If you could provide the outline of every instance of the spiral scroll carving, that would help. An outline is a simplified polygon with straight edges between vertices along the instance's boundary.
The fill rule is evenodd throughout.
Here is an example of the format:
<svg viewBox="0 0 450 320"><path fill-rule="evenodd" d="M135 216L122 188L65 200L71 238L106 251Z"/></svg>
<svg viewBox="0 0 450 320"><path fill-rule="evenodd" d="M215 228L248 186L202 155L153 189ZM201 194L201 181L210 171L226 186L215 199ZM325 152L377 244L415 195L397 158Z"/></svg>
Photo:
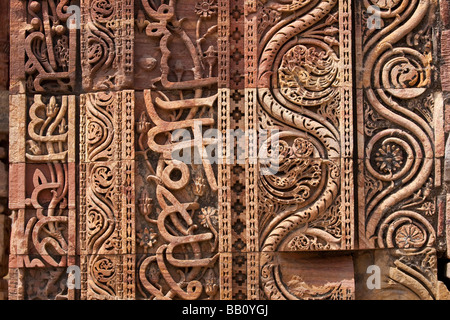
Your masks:
<svg viewBox="0 0 450 320"><path fill-rule="evenodd" d="M365 40L365 67L363 78L366 99L371 109L397 129L381 127L367 139L365 166L370 175L384 184L385 188L366 203L365 238L369 246L392 247L403 247L407 246L418 247L432 244L435 239L435 233L431 224L419 211L411 209L428 201L428 197L434 164L433 132L429 122L420 115L405 107L405 102L423 98L432 81L432 66L431 43L421 25L434 11L434 1L390 1L383 4L379 1L373 4L380 5L380 16L386 24L379 32L368 31ZM370 5L366 0L365 5Z"/></svg>
<svg viewBox="0 0 450 320"><path fill-rule="evenodd" d="M344 5L334 0L327 1L305 1L300 7L292 10L301 17L295 20L285 19L268 32L272 36L261 39L262 50L259 59L259 79L258 100L264 115L272 120L272 125L264 128L282 128L281 133L273 136L279 139L277 146L279 153L279 167L276 174L261 177L260 192L263 197L270 200L269 205L262 205L263 211L260 217L261 264L261 281L266 295L271 299L299 299L280 281L281 270L274 257L277 250L309 250L329 248L338 248L340 241L331 230L326 231L313 227L315 221L327 212L336 212L330 208L336 203L341 192L341 181L347 179L347 175L341 176L342 164L341 159L342 151L341 139L337 127L342 121L333 110L336 101L342 97L341 84L342 63L335 47L339 44L333 36L338 33L335 24L338 20L335 8Z"/></svg>

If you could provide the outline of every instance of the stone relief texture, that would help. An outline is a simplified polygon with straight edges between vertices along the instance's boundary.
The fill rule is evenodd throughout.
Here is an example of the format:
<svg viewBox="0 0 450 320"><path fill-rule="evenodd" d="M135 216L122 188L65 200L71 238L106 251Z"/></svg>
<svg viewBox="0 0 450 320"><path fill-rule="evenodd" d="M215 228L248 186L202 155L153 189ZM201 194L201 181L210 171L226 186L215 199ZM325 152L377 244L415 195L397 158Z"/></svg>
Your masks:
<svg viewBox="0 0 450 320"><path fill-rule="evenodd" d="M9 115L0 129L0 192L0 299L139 300L255 300L450 299L444 270L450 258L449 192L450 180L450 68L450 0L13 0L0 3L1 17L10 23L0 27L0 109ZM375 265L379 273L379 288L370 288L368 270ZM70 285L70 267L79 266L80 289Z"/></svg>
<svg viewBox="0 0 450 320"><path fill-rule="evenodd" d="M7 278L9 271L9 248L11 229L11 220L9 216L8 203L8 147L8 139L9 130L8 126L9 104L9 94L8 90L9 84L9 50L10 46L9 21L8 17L9 13L9 4L7 1L0 3L0 16L3 22L0 26L0 300L7 300L8 296L8 282Z"/></svg>

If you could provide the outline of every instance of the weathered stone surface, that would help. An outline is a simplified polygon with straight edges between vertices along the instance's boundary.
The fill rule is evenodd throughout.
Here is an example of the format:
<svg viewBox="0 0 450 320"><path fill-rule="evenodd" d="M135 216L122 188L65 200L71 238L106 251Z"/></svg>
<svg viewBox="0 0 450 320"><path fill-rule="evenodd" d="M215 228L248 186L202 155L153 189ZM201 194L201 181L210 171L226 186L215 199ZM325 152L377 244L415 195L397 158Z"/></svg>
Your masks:
<svg viewBox="0 0 450 320"><path fill-rule="evenodd" d="M400 249L380 249L368 251L359 251L354 254L356 291L356 299L361 300L443 300L448 299L448 291L443 283L437 279L437 261L436 250L432 248L426 248L422 250Z"/></svg>
<svg viewBox="0 0 450 320"><path fill-rule="evenodd" d="M355 283L354 281L355 273L353 269L353 260L350 254L344 254L328 252L327 253L319 252L296 252L288 253L284 252L276 254L274 259L278 262L278 268L269 271L274 273L275 282L267 284L263 287L266 296L272 299L313 300L319 300L323 299L332 300L351 300L355 299Z"/></svg>
<svg viewBox="0 0 450 320"><path fill-rule="evenodd" d="M5 277L8 273L8 257L9 251L10 235L11 221L9 217L4 214L0 214L0 270L0 278Z"/></svg>
<svg viewBox="0 0 450 320"><path fill-rule="evenodd" d="M135 245L135 203L134 124L134 91L129 91L91 93L81 96L81 130L80 145L81 157L79 182L80 186L79 202L80 206L79 216L80 234L80 262L81 274L84 284L81 289L81 299L134 299L136 294L135 277L136 252Z"/></svg>
<svg viewBox="0 0 450 320"><path fill-rule="evenodd" d="M8 275L9 269L9 253L11 225L11 221L9 217L4 212L0 214L0 300L7 300L8 294L8 283L6 279L2 279Z"/></svg>
<svg viewBox="0 0 450 320"><path fill-rule="evenodd" d="M0 110L9 106L0 121L0 198L8 196L12 225L8 280L10 299L249 299L449 299L447 288L438 276L436 257L450 257L449 191L450 187L449 109L450 63L448 0L399 1L285 0L10 0L11 32L0 26ZM68 267L79 266L81 289L66 287ZM367 282L370 265L380 272L380 288L374 288ZM5 72L3 41L11 38L10 73ZM0 299L5 296L5 281L0 279ZM9 178L1 166L9 161Z"/></svg>
<svg viewBox="0 0 450 320"><path fill-rule="evenodd" d="M441 65L442 63L441 71L441 75L442 89L445 91L450 92L450 36L450 28L447 30L443 30L441 36L441 52L442 56Z"/></svg>
<svg viewBox="0 0 450 320"><path fill-rule="evenodd" d="M9 49L10 45L9 22L9 1L3 1L0 5L0 19L2 22L0 25L0 300L6 300L8 297L8 281L6 278L8 274L9 245L11 225L11 221L9 217L8 202L8 156L9 102L8 85L9 87Z"/></svg>
<svg viewBox="0 0 450 320"><path fill-rule="evenodd" d="M0 279L0 300L8 300L8 280L6 279Z"/></svg>

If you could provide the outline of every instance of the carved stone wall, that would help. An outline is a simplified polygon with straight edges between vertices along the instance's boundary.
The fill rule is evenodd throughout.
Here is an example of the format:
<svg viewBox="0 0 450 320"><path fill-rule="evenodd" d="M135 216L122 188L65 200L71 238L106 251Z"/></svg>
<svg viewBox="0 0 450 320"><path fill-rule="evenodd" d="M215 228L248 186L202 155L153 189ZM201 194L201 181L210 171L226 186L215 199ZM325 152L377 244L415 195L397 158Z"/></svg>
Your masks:
<svg viewBox="0 0 450 320"><path fill-rule="evenodd" d="M10 0L11 73L0 78L9 81L9 208L12 220L8 283L10 299L186 299L256 300L307 299L449 299L440 268L449 259L448 186L450 179L448 132L450 91L449 0L182 0ZM378 289L368 288L369 269L378 267L381 283ZM78 265L80 288L74 286L71 270ZM0 257L8 246L3 235L0 239ZM0 226L8 217L0 214Z"/></svg>
<svg viewBox="0 0 450 320"><path fill-rule="evenodd" d="M0 300L6 300L8 296L8 283L7 279L8 271L8 264L9 244L11 221L9 217L8 202L8 134L9 96L8 92L9 78L9 4L7 1L0 4L0 18L2 22L0 26Z"/></svg>

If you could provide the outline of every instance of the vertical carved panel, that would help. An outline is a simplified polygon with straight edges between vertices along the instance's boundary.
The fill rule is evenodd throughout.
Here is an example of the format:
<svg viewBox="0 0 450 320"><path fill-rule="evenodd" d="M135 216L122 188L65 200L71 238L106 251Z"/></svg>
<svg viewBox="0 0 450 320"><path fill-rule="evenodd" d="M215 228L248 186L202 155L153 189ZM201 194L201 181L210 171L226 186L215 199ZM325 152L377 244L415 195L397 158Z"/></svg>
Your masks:
<svg viewBox="0 0 450 320"><path fill-rule="evenodd" d="M0 4L0 18L2 22L0 26L0 300L6 300L8 295L8 283L6 277L8 273L8 257L9 249L10 227L11 222L9 216L7 201L8 197L8 136L9 128L8 124L9 108L9 96L8 92L9 82L9 10L9 1L5 1Z"/></svg>
<svg viewBox="0 0 450 320"><path fill-rule="evenodd" d="M219 263L220 277L220 300L232 300L232 262L233 258L232 253L232 242L231 219L232 214L231 197L231 165L230 160L231 146L229 134L230 129L231 115L230 107L231 101L229 85L230 85L230 17L230 2L226 0L218 0L218 33L217 38L218 50L218 130L221 143L220 149L220 155L218 167L218 193L219 237L219 245L220 259Z"/></svg>
<svg viewBox="0 0 450 320"><path fill-rule="evenodd" d="M133 83L134 57L134 0L82 0L81 3L81 38L81 60L83 76L82 82L84 91L130 88Z"/></svg>
<svg viewBox="0 0 450 320"><path fill-rule="evenodd" d="M433 24L435 20L436 2L431 0L423 1L372 1L379 9L379 25L373 25L368 21L368 5L359 4L361 37L359 78L363 87L358 91L359 149L360 186L365 191L360 193L359 238L361 248L387 247L404 248L418 248L434 246L437 240L436 225L439 216L445 212L439 208L436 195L442 187L441 166L444 142L443 135L443 103L435 89L435 50L433 42L434 34Z"/></svg>
<svg viewBox="0 0 450 320"><path fill-rule="evenodd" d="M138 4L136 24L139 47L135 47L141 74L135 76L146 75L147 89L142 91L136 103L137 137L137 173L136 177L137 207L136 239L138 256L138 277L139 299L217 299L219 295L219 250L226 250L223 216L219 216L218 181L224 181L217 171L219 138L217 131L217 100L224 108L223 91L218 96L218 47L217 38L219 9L215 1L188 1L182 5L176 1L158 2L143 0Z"/></svg>
<svg viewBox="0 0 450 320"><path fill-rule="evenodd" d="M230 152L227 158L230 168L230 201L232 210L230 215L231 233L231 248L233 260L232 269L232 300L243 300L247 299L247 264L248 260L247 225L247 192L246 188L247 182L246 171L246 126L245 109L246 105L245 96L245 51L246 47L245 26L245 11L244 0L234 0L230 1L229 32L229 69L230 111L229 126L230 132L228 141Z"/></svg>
<svg viewBox="0 0 450 320"><path fill-rule="evenodd" d="M106 91L132 88L134 78L134 0L117 1L81 0L80 4L81 8L81 52L82 88L86 94L81 95L80 172L80 242L82 286L81 295L82 299L134 299L136 294L135 206L134 121L135 95L134 91Z"/></svg>
<svg viewBox="0 0 450 320"><path fill-rule="evenodd" d="M450 11L449 13L450 4L450 0L442 0L440 3L440 16L442 23L442 28L440 36L441 50L441 81L444 103L444 130L443 134L447 135L450 131L450 50ZM445 151L443 163L443 182L447 188L445 197L442 197L445 203L449 203L450 199L450 144L447 136L445 147ZM450 206L446 204L444 218L445 223L442 223L443 231L446 237L446 255L447 259L450 259L450 233L450 224L448 220L450 216ZM447 270L447 278L449 275L450 269L448 265Z"/></svg>
<svg viewBox="0 0 450 320"><path fill-rule="evenodd" d="M282 4L271 1L258 8L258 70L257 92L259 106L259 129L268 131L266 138L260 138L260 145L268 154L279 152L275 157L279 166L263 173L263 169L270 169L267 164L260 166L258 200L260 198L258 212L261 255L260 262L261 284L268 299L296 299L325 297L317 293L311 297L292 291L289 284L301 280L292 278L293 270L286 270L282 265L283 257L276 253L282 251L296 252L322 250L354 249L353 214L353 165L351 65L351 1L326 0L322 1L296 1L290 4ZM341 286L345 293L335 295L334 298L351 298L354 290L351 279L342 279ZM301 269L301 261L297 267Z"/></svg>
<svg viewBox="0 0 450 320"><path fill-rule="evenodd" d="M133 299L135 295L134 277L135 267L134 223L135 219L134 172L134 91L120 91L107 93L103 92L86 94L81 96L80 183L80 243L82 282L81 299Z"/></svg>
<svg viewBox="0 0 450 320"><path fill-rule="evenodd" d="M74 92L76 88L77 30L68 28L67 22L71 14L68 9L72 1L11 1L11 38L14 43L11 47L10 100L10 160L9 207L12 213L12 229L10 253L9 299L75 299L75 291L67 289L67 266L76 263L76 188L75 143L76 97L71 95L54 95Z"/></svg>
<svg viewBox="0 0 450 320"><path fill-rule="evenodd" d="M244 28L244 41L246 45L244 52L245 94L245 130L246 134L245 145L245 174L246 178L245 191L246 197L245 201L246 209L246 233L247 261L247 299L252 300L260 300L259 277L259 249L258 216L258 176L259 172L258 159L258 150L257 127L258 123L257 100L257 72L258 48L257 43L258 37L257 30L258 26L257 19L257 10L256 1L250 1L245 1L244 8L245 19Z"/></svg>
<svg viewBox="0 0 450 320"><path fill-rule="evenodd" d="M10 198L9 207L12 212L12 233L10 263L12 276L10 284L10 299L74 299L74 292L65 287L66 277L66 267L75 263L76 235L76 204L75 195L76 191L75 170L75 124L74 117L76 104L74 96L47 96L37 95L27 98L23 95L11 96L11 114L17 122L10 122L10 128L15 137L10 143L16 147L11 148L10 161ZM28 284L34 282L35 286Z"/></svg>
<svg viewBox="0 0 450 320"><path fill-rule="evenodd" d="M218 98L218 130L222 144L220 147L222 157L219 158L218 173L218 193L219 237L219 243L220 261L219 265L220 273L220 300L232 300L232 263L231 214L232 216L230 179L231 175L231 165L228 160L230 152L229 145L229 137L226 137L230 127L230 93L229 89L219 89Z"/></svg>

